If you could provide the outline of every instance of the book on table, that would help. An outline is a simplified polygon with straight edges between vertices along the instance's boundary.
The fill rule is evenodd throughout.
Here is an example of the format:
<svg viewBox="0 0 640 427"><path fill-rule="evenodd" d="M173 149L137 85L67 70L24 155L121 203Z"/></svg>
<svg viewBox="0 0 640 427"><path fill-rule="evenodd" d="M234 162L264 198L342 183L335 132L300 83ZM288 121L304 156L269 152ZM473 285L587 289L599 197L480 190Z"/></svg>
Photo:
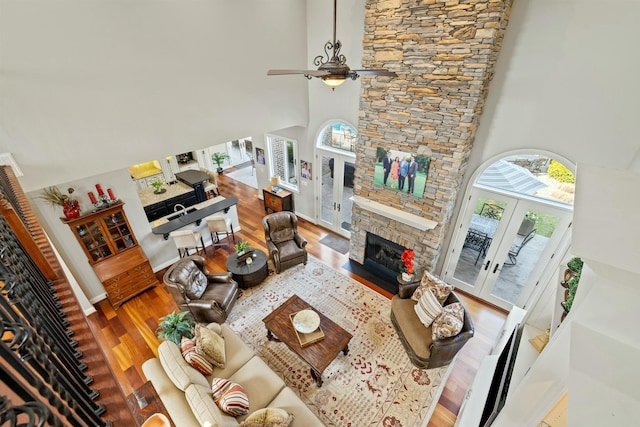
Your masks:
<svg viewBox="0 0 640 427"><path fill-rule="evenodd" d="M294 325L293 320L294 316L299 312L294 312L289 315L291 322L293 328L295 332L299 342L302 347L304 347L324 339L325 335L320 326L314 331L309 333L302 333L297 330Z"/></svg>

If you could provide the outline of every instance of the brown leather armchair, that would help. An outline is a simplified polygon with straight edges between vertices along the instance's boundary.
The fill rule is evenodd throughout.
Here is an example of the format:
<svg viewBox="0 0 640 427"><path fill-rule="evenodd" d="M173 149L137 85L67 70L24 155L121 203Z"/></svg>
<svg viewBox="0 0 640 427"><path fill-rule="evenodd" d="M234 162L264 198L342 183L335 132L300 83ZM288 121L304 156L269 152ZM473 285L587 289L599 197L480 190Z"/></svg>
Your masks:
<svg viewBox="0 0 640 427"><path fill-rule="evenodd" d="M180 310L191 312L196 322L205 323L223 323L237 300L239 292L238 285L232 278L231 273L209 273L206 268L206 259L201 256L194 255L183 258L171 266L164 275L163 280L169 291L175 300Z"/></svg>
<svg viewBox="0 0 640 427"><path fill-rule="evenodd" d="M459 351L474 334L474 328L473 323L465 307L463 328L459 334L453 337L433 341L431 327L427 328L421 323L414 309L415 301L410 298L420 281L408 284L399 284L399 293L392 298L391 307L391 321L412 363L418 368L429 369L448 365ZM455 293L452 291L443 305L447 305L456 302L461 302Z"/></svg>
<svg viewBox="0 0 640 427"><path fill-rule="evenodd" d="M308 259L306 248L307 240L297 232L297 218L294 213L287 211L283 211L270 214L262 219L265 235L266 243L269 255L273 262L277 273L297 264L302 263L306 264Z"/></svg>

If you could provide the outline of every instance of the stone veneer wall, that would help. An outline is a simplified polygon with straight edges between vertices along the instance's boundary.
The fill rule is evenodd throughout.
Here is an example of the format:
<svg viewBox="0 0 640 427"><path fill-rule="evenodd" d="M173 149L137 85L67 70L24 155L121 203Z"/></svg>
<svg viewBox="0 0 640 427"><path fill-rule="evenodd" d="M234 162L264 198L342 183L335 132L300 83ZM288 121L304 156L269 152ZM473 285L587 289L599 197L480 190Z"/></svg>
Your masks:
<svg viewBox="0 0 640 427"><path fill-rule="evenodd" d="M362 77L354 194L438 222L437 228L425 232L355 206L351 228L350 258L363 262L366 231L415 250L418 268L431 270L437 262L445 236L449 228L457 193L460 188L511 10L512 0L422 0L366 0L363 68L385 68L396 72L399 77ZM424 197L420 198L373 186L376 147L430 155L432 159Z"/></svg>

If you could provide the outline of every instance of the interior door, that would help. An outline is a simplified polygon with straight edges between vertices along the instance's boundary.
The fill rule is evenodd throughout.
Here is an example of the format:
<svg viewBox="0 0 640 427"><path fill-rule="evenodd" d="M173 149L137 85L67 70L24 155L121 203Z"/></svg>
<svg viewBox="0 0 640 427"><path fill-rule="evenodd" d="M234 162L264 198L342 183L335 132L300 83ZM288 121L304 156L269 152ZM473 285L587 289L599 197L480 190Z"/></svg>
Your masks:
<svg viewBox="0 0 640 427"><path fill-rule="evenodd" d="M562 237L568 230L572 215L571 209L539 200L515 198L484 190L476 189L471 194L469 206L460 224L454 246L448 257L445 279L457 287L509 311L513 305L523 307L542 275ZM498 214L492 215L487 206L497 207Z"/></svg>
<svg viewBox="0 0 640 427"><path fill-rule="evenodd" d="M325 153L321 152L318 156L318 162L320 165L319 188L319 219L320 225L348 238L350 237L350 232L352 209L354 160L348 156L341 155L336 153Z"/></svg>

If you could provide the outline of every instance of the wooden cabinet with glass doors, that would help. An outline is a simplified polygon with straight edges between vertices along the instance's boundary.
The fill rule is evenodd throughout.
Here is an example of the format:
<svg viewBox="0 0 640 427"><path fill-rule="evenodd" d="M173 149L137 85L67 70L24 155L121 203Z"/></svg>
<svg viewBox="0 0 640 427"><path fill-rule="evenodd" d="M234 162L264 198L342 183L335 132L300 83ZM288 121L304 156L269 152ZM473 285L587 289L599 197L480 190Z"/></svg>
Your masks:
<svg viewBox="0 0 640 427"><path fill-rule="evenodd" d="M111 207L72 219L63 220L71 229L83 249L88 260L105 288L108 298L113 306L117 308L128 299L156 285L157 280L144 253L138 244L123 210L123 203L118 203Z"/></svg>

